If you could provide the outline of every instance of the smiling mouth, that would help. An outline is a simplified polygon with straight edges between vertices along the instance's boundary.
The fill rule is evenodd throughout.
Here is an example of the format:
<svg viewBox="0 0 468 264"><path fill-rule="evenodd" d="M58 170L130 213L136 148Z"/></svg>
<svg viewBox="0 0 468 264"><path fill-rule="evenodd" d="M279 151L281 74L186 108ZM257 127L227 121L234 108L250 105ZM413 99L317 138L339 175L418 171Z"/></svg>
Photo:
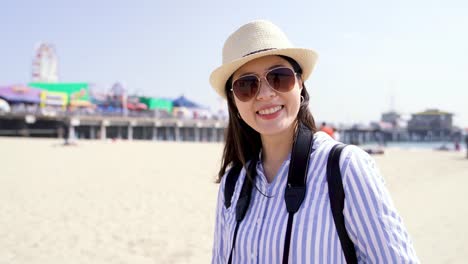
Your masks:
<svg viewBox="0 0 468 264"><path fill-rule="evenodd" d="M262 115L270 115L275 113L283 109L284 107L284 105L278 105L280 106L270 107L272 108L263 109L259 111L256 112L257 114Z"/></svg>

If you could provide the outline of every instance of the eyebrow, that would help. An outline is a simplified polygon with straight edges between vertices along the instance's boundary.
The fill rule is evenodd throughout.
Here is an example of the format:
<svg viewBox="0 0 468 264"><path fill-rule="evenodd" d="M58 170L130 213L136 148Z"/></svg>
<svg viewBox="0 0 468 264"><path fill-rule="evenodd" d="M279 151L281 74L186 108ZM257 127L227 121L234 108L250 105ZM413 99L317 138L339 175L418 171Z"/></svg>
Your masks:
<svg viewBox="0 0 468 264"><path fill-rule="evenodd" d="M288 67L283 64L277 64L275 65L270 67L265 70L265 72L271 70L275 68L282 67ZM238 78L249 75L256 75L256 73L254 72L247 72L245 73L244 73L240 75L239 76Z"/></svg>

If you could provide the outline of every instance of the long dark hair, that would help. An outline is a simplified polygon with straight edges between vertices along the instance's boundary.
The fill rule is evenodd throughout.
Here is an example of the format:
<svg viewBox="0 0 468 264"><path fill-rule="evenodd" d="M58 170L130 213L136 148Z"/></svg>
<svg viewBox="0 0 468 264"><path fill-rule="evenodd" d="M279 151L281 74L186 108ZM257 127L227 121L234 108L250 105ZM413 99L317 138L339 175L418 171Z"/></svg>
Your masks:
<svg viewBox="0 0 468 264"><path fill-rule="evenodd" d="M225 90L227 97L229 116L228 126L225 131L225 143L221 165L216 182L220 182L228 167L239 166L246 167L246 162L252 159L254 155L258 155L262 145L260 134L238 117L239 113L234 101L233 94L230 90L232 85L232 75L226 83ZM304 98L301 102L297 118L297 120L307 126L311 131L316 132L317 130L314 119L308 107L309 103L309 95L302 79L302 69L298 63L293 59L289 57L279 55L284 59L290 63L302 82L301 96Z"/></svg>

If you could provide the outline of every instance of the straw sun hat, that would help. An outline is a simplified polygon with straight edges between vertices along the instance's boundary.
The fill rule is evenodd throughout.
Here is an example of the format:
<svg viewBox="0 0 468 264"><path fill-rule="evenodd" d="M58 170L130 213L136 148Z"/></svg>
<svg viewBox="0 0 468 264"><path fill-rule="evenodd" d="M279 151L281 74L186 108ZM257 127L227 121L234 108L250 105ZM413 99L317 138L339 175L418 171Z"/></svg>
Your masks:
<svg viewBox="0 0 468 264"><path fill-rule="evenodd" d="M272 23L264 20L256 20L242 26L229 36L224 45L222 56L222 65L214 70L210 76L210 82L212 86L219 95L226 99L225 85L230 76L239 68L246 63L257 58L269 55L282 55L290 57L299 63L303 71L302 77L303 81L307 80L313 70L318 56L316 52L310 49L300 48L294 47L282 30Z"/></svg>

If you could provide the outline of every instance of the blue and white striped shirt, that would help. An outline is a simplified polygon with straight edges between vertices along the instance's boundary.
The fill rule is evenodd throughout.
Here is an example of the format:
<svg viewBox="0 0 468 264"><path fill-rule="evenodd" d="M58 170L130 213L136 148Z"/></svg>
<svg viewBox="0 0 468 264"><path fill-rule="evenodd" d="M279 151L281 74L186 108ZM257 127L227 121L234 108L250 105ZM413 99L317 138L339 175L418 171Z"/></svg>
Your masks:
<svg viewBox="0 0 468 264"><path fill-rule="evenodd" d="M345 197L344 215L346 229L355 246L358 263L419 263L411 241L401 219L394 206L373 159L365 152L354 146L348 146L343 151L340 158L340 166L342 174ZM337 142L323 132L316 132L308 170L306 197L299 211L294 215L289 256L289 263L346 263L331 212L326 175L326 165L329 151ZM261 162L257 164L256 186L269 197L260 194L254 187L248 211L244 219L239 226L233 258L233 263L281 263L284 249L284 239L288 216L284 200L284 192L287 181L290 157L281 166L272 183L267 182ZM245 178L245 169L243 169L236 184L231 205L227 210L224 205L224 186L226 177L221 181L218 197L212 263L227 263L232 244L235 225L235 208L242 184Z"/></svg>

